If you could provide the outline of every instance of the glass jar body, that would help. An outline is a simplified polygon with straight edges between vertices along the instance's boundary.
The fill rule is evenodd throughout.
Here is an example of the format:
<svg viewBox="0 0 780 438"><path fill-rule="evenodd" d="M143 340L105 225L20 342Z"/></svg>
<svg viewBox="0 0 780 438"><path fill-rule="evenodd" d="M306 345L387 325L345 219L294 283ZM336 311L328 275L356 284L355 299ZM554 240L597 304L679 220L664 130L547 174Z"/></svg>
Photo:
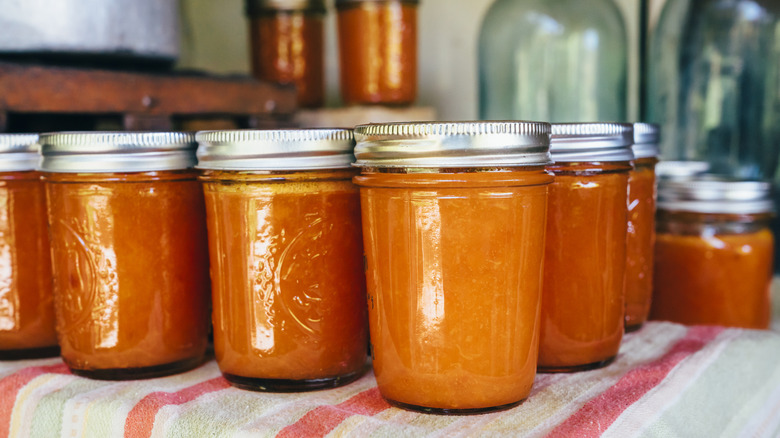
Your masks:
<svg viewBox="0 0 780 438"><path fill-rule="evenodd" d="M317 11L300 11L271 11L250 16L250 43L252 54L252 69L254 76L259 79L282 84L294 84L297 89L298 105L305 108L321 107L324 103L324 37L323 14Z"/></svg>
<svg viewBox="0 0 780 438"><path fill-rule="evenodd" d="M342 98L345 104L369 104L406 105L415 102L417 91L417 5L397 0L390 0L381 2L371 1L351 3L338 7L338 22L341 86Z"/></svg>
<svg viewBox="0 0 780 438"><path fill-rule="evenodd" d="M216 359L224 376L235 386L255 390L294 391L338 386L359 377L365 370L368 340L359 198L358 189L350 182L356 170L338 170L261 173L257 172L205 171L201 178L204 186L213 272L214 338Z"/></svg>
<svg viewBox="0 0 780 438"><path fill-rule="evenodd" d="M552 178L541 167L500 171L450 171L415 173L390 173L366 169L355 180L361 187L364 241L366 246L369 316L374 370L380 392L391 403L412 409L443 413L470 413L500 409L515 405L527 397L535 376L538 344L541 282L548 186Z"/></svg>
<svg viewBox="0 0 780 438"><path fill-rule="evenodd" d="M547 168L556 175L550 191L544 266L544 280L541 319L541 335L539 357L539 370L548 372L573 371L596 368L606 365L616 356L622 339L625 312L624 283L626 261L628 172L631 168L629 161L612 163L558 163Z"/></svg>
<svg viewBox="0 0 780 438"><path fill-rule="evenodd" d="M175 373L194 367L202 361L206 349L209 317L209 294L208 254L203 195L194 170L156 172L80 174L46 173L44 177L47 193L58 338L63 359L75 374L102 379L122 379L145 378Z"/></svg>
<svg viewBox="0 0 780 438"><path fill-rule="evenodd" d="M57 355L58 351L55 328L54 301L51 283L51 263L47 225L45 189L38 172L0 172L0 273L0 340L0 359L22 359Z"/></svg>
<svg viewBox="0 0 780 438"><path fill-rule="evenodd" d="M770 291L773 272L774 237L768 227L769 215L725 215L675 212L659 210L655 259L654 294L650 318L656 320L664 320L693 325L717 325L758 329L768 329L771 317Z"/></svg>
<svg viewBox="0 0 780 438"><path fill-rule="evenodd" d="M650 45L648 67L648 91L644 107L647 120L661 125L664 134L661 144L661 156L668 160L698 160L710 162L714 173L745 179L772 179L776 172L780 150L780 87L777 78L780 67L780 46L776 42L780 36L780 3L766 0L676 0L666 2Z"/></svg>
<svg viewBox="0 0 780 438"><path fill-rule="evenodd" d="M647 319L650 309L653 287L653 260L655 240L655 222L656 188L655 164L659 161L655 158L642 158L634 161L634 169L629 172L629 180L627 246L627 258L625 280L625 293L626 307L625 324L627 332L639 329Z"/></svg>
<svg viewBox="0 0 780 438"><path fill-rule="evenodd" d="M569 122L575 120L602 121L627 120L627 37L621 14L613 0L597 0L585 2L576 0L496 0L483 20L479 40L480 118L487 120L544 120L552 122Z"/></svg>

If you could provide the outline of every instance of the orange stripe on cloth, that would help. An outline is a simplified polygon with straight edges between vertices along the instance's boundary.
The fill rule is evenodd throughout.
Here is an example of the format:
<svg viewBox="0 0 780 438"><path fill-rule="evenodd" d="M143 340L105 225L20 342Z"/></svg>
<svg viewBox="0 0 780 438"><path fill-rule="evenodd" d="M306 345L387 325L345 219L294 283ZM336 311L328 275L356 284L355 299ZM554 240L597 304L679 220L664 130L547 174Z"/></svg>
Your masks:
<svg viewBox="0 0 780 438"><path fill-rule="evenodd" d="M54 365L24 368L10 375L0 379L0 392L3 396L0 400L0 428L0 437L5 438L9 436L10 430L10 420L17 397L20 390L34 379L44 374L52 373L57 374L70 374L68 367L63 363Z"/></svg>
<svg viewBox="0 0 780 438"><path fill-rule="evenodd" d="M357 394L349 399L339 404L319 406L307 413L295 423L286 427L279 432L276 438L319 437L323 437L348 418L355 415L373 416L389 408L389 404L381 397L379 390L375 387Z"/></svg>
<svg viewBox="0 0 780 438"><path fill-rule="evenodd" d="M156 416L160 409L166 406L173 405L180 405L192 401L205 394L228 388L230 387L229 383L222 377L217 377L185 388L176 392L154 392L147 395L133 407L126 418L124 433L125 437L138 438L146 438L151 436Z"/></svg>
<svg viewBox="0 0 780 438"><path fill-rule="evenodd" d="M677 342L665 355L655 361L632 370L625 375L614 385L598 396L590 400L581 408L552 431L547 437L566 437L570 436L587 437L598 437L611 426L614 421L630 406L658 385L671 371L675 367L686 358L701 350L724 330L724 327L706 326L691 327L684 337Z"/></svg>

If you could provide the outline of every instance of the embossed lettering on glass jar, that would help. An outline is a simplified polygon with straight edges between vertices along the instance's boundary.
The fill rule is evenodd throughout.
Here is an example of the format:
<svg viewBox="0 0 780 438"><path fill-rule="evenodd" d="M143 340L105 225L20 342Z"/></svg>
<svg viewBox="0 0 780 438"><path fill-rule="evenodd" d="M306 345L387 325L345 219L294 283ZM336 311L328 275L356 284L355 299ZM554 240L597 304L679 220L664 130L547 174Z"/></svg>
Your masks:
<svg viewBox="0 0 780 438"><path fill-rule="evenodd" d="M326 10L324 0L246 0L246 11L250 21L250 34L252 69L254 75L259 79L284 84L296 84L299 106L309 108L322 106L324 102L324 31L323 22Z"/></svg>
<svg viewBox="0 0 780 438"><path fill-rule="evenodd" d="M356 127L356 158L362 174L354 179L360 185L364 241L366 245L369 317L374 369L380 393L393 404L415 410L440 413L474 413L502 409L517 405L529 395L536 371L542 268L548 188L553 179L543 168L549 161L550 124L530 122L460 122L452 123L406 123Z"/></svg>
<svg viewBox="0 0 780 438"><path fill-rule="evenodd" d="M63 359L75 374L98 379L133 379L165 375L190 369L202 362L207 342L209 298L208 254L203 194L194 169L196 144L192 135L183 133L55 133L42 136L42 167L47 193L58 336Z"/></svg>
<svg viewBox="0 0 780 438"><path fill-rule="evenodd" d="M351 167L354 142L351 129L313 129L307 130L232 131L201 132L197 134L199 165L206 198L209 238L213 270L214 340L216 359L225 378L235 386L251 390L296 391L339 386L357 378L366 371L368 333L358 188L350 180L357 172Z"/></svg>
<svg viewBox="0 0 780 438"><path fill-rule="evenodd" d="M657 239L655 252L655 288L650 318L694 325L718 325L766 330L769 326L771 313L770 291L773 272L774 238L769 226L773 205L770 194L770 183L720 180L701 176L695 180L659 181Z"/></svg>
<svg viewBox="0 0 780 438"><path fill-rule="evenodd" d="M342 98L346 104L383 104L402 105L414 103L417 92L417 9L419 0L335 0L338 11L338 22L341 87Z"/></svg>
<svg viewBox="0 0 780 438"><path fill-rule="evenodd" d="M627 246L627 258L625 280L625 323L626 331L633 331L639 329L648 317L652 295L653 261L655 238L655 219L656 185L655 166L658 162L660 131L658 126L644 123L635 123L633 152L635 156L632 169L629 174Z"/></svg>
<svg viewBox="0 0 780 438"><path fill-rule="evenodd" d="M626 259L628 174L631 169L633 136L632 124L585 123L581 124L553 124L552 129L551 154L555 163L547 168L556 176L551 188L547 226L547 241L545 252L539 359L539 370L549 372L577 371L605 366L617 355L623 334L625 309L624 282Z"/></svg>
<svg viewBox="0 0 780 438"><path fill-rule="evenodd" d="M58 355L55 327L54 304L51 283L51 264L46 215L46 204L44 187L37 170L39 158L38 134L0 134L0 359L20 359Z"/></svg>

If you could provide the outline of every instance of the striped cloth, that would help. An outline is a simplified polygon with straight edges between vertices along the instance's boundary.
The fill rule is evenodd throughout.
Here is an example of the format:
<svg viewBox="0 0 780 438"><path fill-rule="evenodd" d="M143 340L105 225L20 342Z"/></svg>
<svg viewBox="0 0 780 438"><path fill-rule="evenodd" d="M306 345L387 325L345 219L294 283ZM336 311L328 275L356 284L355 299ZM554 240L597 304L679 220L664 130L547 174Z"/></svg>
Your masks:
<svg viewBox="0 0 780 438"><path fill-rule="evenodd" d="M626 336L617 360L605 369L571 374L538 375L531 396L522 405L504 412L471 416L441 416L420 414L392 408L381 398L371 372L356 382L336 389L297 394L254 393L233 388L222 378L214 361L182 375L136 382L109 382L89 380L72 375L59 359L50 359L0 363L0 436L58 437L114 437L269 436L292 437L352 436L396 437L401 436L512 436L651 437L780 436L780 333L705 327L689 327L668 323L649 323L641 330Z"/></svg>

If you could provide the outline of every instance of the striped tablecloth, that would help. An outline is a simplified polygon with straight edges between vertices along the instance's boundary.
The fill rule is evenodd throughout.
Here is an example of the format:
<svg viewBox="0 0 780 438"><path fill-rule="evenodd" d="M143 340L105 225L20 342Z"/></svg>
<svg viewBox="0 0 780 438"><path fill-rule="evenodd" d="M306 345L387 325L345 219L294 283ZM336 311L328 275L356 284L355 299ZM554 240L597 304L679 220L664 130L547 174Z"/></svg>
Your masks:
<svg viewBox="0 0 780 438"><path fill-rule="evenodd" d="M107 382L90 380L71 375L59 359L12 362L0 362L0 436L67 437L127 437L254 436L307 437L330 436L583 436L627 437L634 436L695 437L736 436L780 436L780 333L704 327L688 327L667 323L650 323L638 332L627 335L617 360L605 369L572 374L538 375L531 396L522 405L504 412L471 416L438 416L415 413L389 407L379 394L372 373L343 388L296 394L257 393L230 388L213 361L182 375L134 382Z"/></svg>

